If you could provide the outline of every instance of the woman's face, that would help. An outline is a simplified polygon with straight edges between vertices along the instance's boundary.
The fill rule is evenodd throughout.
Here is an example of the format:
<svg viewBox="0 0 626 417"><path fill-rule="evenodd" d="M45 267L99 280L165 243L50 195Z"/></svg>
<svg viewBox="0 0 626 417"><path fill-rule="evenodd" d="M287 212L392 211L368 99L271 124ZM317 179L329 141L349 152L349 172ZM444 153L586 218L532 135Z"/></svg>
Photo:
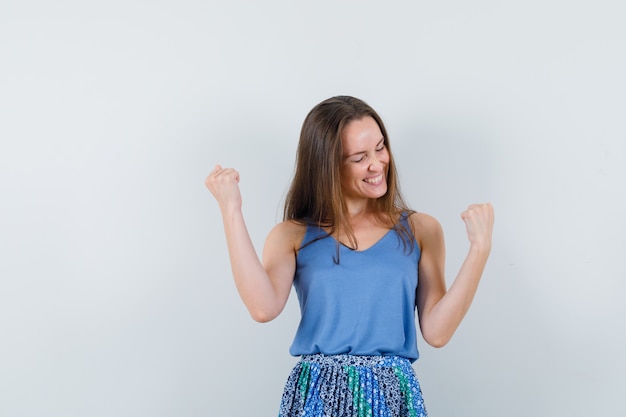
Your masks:
<svg viewBox="0 0 626 417"><path fill-rule="evenodd" d="M367 116L360 119L351 121L343 130L341 137L343 149L343 156L341 168L341 183L345 198L349 199L378 198L383 196L387 191L387 176L389 160L389 154L381 131L377 123L372 117Z"/></svg>

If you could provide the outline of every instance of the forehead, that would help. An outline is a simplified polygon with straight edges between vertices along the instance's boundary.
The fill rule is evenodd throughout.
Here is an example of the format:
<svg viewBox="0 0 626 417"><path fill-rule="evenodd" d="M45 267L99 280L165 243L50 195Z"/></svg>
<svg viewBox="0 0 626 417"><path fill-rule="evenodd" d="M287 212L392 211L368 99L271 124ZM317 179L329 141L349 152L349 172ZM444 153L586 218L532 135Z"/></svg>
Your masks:
<svg viewBox="0 0 626 417"><path fill-rule="evenodd" d="M370 146L378 144L383 137L382 133L378 124L372 117L368 116L359 119L353 120L346 125L343 130L341 135L342 145L345 151L360 150L357 148L366 148Z"/></svg>

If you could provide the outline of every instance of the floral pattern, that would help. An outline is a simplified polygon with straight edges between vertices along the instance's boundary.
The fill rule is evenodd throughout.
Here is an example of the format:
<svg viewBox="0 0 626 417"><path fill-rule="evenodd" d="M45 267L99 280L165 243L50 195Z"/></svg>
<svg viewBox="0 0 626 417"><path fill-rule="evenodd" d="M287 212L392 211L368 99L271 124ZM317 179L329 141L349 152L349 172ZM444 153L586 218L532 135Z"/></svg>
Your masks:
<svg viewBox="0 0 626 417"><path fill-rule="evenodd" d="M420 386L409 360L398 356L374 356L328 355L304 355L291 372L285 386L280 408L279 417L426 417L427 415Z"/></svg>

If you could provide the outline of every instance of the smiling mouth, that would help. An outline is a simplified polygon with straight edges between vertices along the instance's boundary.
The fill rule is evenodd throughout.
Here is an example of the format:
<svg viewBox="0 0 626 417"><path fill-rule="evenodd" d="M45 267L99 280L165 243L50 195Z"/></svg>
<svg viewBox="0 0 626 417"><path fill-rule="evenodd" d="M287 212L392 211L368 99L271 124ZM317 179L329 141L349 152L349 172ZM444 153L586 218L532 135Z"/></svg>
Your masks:
<svg viewBox="0 0 626 417"><path fill-rule="evenodd" d="M371 184L378 184L382 181L383 177L383 176L382 172L379 176L373 178L365 179L364 180L366 183Z"/></svg>

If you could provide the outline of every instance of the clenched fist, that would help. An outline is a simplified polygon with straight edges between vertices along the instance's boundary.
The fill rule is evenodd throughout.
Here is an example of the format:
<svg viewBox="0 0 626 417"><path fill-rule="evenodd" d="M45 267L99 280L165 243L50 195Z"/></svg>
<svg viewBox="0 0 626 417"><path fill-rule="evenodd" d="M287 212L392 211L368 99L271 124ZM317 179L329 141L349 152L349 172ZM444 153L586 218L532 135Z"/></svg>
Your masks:
<svg viewBox="0 0 626 417"><path fill-rule="evenodd" d="M492 236L494 220L494 209L490 203L484 204L472 204L460 215L465 224L469 240L471 245L476 245L476 247L487 251L491 249Z"/></svg>
<svg viewBox="0 0 626 417"><path fill-rule="evenodd" d="M217 201L222 210L237 209L241 208L242 204L242 200L238 184L240 179L239 173L234 168L223 168L218 164L209 174L205 180L205 184Z"/></svg>

